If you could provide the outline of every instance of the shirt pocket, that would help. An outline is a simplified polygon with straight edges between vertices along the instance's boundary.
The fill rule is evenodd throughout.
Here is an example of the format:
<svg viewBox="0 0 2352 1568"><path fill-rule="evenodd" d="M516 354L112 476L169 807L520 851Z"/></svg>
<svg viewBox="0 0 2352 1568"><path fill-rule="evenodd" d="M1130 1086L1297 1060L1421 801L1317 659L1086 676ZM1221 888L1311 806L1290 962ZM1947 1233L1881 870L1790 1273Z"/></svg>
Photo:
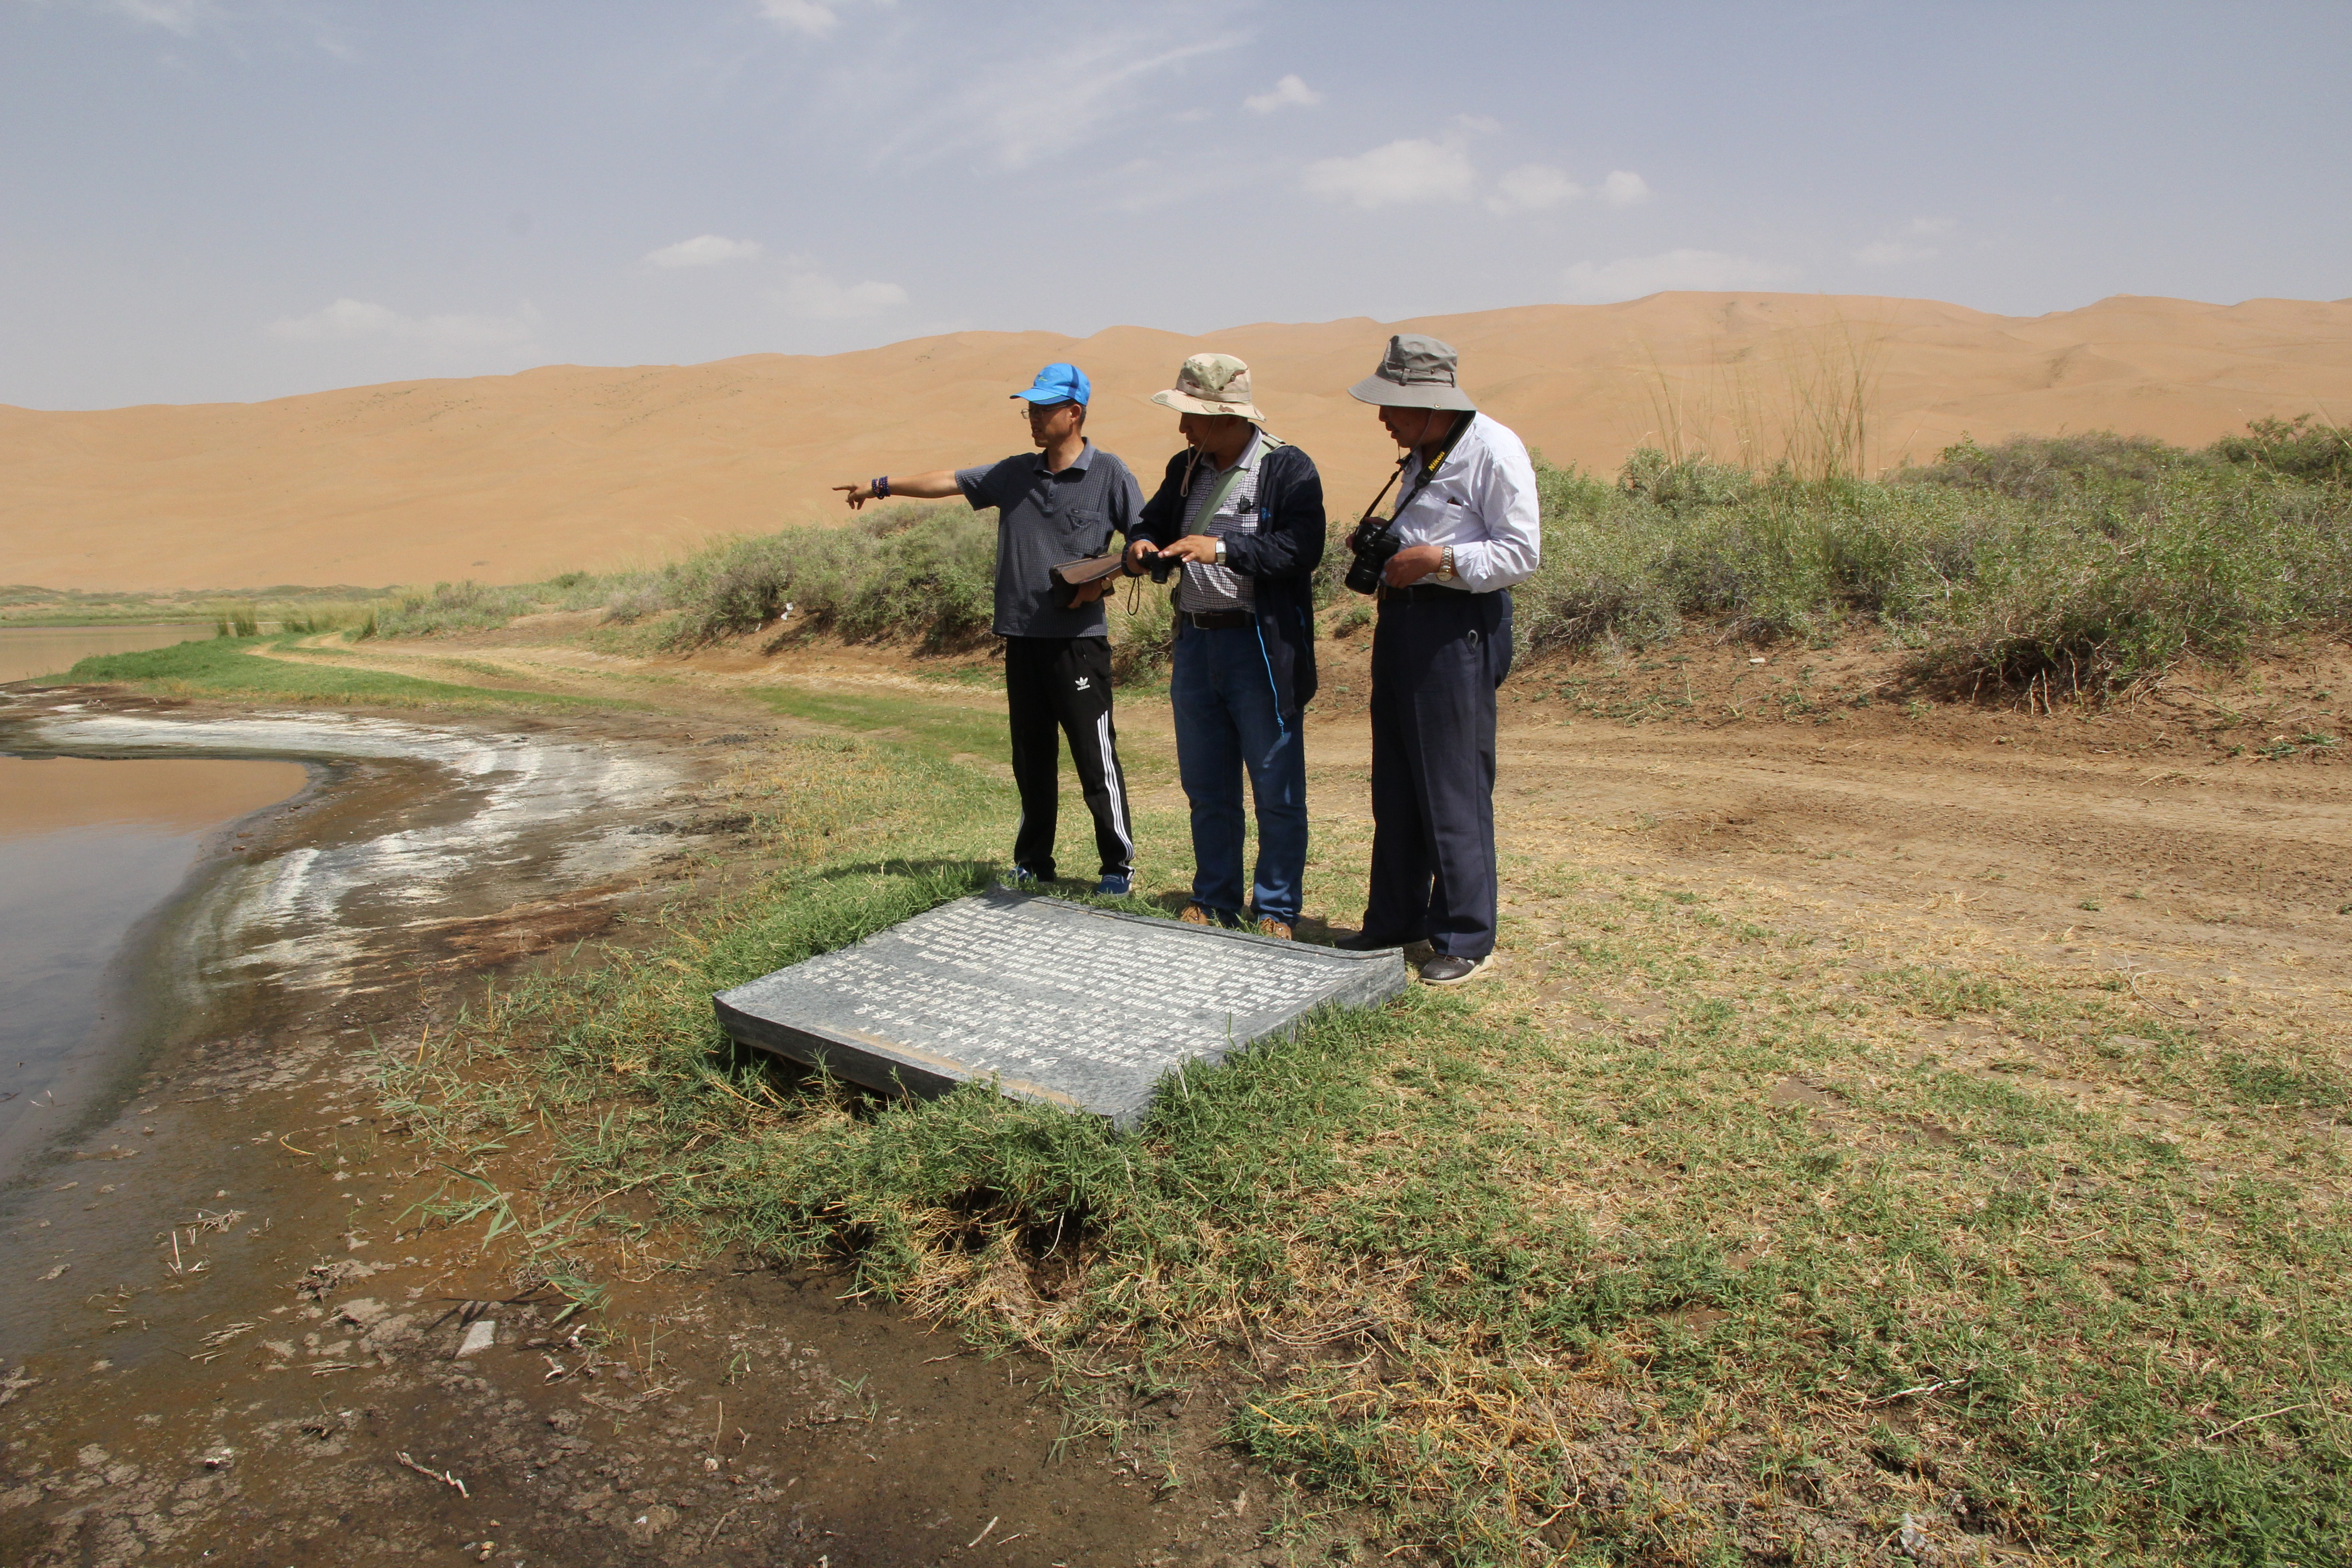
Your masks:
<svg viewBox="0 0 2352 1568"><path fill-rule="evenodd" d="M1061 543L1077 555L1100 555L1108 546L1110 531L1107 510L1098 507L1068 509L1058 519Z"/></svg>

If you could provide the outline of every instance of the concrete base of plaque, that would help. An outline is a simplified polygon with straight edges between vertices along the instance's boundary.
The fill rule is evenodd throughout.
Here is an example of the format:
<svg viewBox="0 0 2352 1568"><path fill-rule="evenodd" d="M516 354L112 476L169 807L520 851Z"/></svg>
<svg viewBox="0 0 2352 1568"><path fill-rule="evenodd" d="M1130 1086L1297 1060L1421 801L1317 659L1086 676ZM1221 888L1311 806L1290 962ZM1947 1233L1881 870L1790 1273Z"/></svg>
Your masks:
<svg viewBox="0 0 2352 1568"><path fill-rule="evenodd" d="M993 1082L1003 1093L1103 1116L1123 1130L1139 1124L1162 1078L1188 1063L1213 1063L1259 1039L1289 1035L1302 1016L1324 1006L1369 1006L1401 993L1409 978L1399 952L1352 952L1092 908L1050 898L1000 890L948 903L861 941L715 995L718 1019L731 1037L874 1089L936 1097L966 1081Z"/></svg>

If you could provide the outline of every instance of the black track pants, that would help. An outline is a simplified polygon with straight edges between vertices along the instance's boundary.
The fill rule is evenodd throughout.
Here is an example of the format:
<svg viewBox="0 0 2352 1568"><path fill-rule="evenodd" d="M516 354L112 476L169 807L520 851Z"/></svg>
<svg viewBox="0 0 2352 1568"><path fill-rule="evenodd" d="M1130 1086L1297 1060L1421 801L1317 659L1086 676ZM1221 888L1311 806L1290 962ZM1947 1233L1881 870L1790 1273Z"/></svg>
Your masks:
<svg viewBox="0 0 2352 1568"><path fill-rule="evenodd" d="M1506 590L1485 594L1449 592L1412 600L1382 599L1373 641L1371 699L1371 800L1375 827L1364 935L1400 944L1425 939L1442 954L1475 959L1492 952L1496 939L1497 891L1492 798L1496 772L1496 689L1507 674L1512 658L1510 595Z"/></svg>
<svg viewBox="0 0 2352 1568"><path fill-rule="evenodd" d="M1131 824L1122 773L1117 757L1112 713L1110 647L1106 637L1052 638L1011 637L1005 639L1005 669L1013 768L1023 810L1014 847L1014 865L1043 879L1052 879L1058 805L1059 735L1066 731L1087 807L1092 815L1103 875L1126 875L1131 871L1134 855Z"/></svg>

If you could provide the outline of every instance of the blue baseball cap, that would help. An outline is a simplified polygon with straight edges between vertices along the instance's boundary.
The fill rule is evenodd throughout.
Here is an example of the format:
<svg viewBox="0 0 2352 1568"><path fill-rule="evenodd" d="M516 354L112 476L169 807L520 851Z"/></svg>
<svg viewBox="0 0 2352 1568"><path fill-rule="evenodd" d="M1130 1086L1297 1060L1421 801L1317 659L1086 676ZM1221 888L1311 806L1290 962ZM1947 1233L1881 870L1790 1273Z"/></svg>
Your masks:
<svg viewBox="0 0 2352 1568"><path fill-rule="evenodd" d="M1089 405L1091 384L1086 374L1073 363L1056 363L1044 366L1036 374L1034 384L1027 390L1012 395L1037 405L1050 405L1074 402L1081 405Z"/></svg>

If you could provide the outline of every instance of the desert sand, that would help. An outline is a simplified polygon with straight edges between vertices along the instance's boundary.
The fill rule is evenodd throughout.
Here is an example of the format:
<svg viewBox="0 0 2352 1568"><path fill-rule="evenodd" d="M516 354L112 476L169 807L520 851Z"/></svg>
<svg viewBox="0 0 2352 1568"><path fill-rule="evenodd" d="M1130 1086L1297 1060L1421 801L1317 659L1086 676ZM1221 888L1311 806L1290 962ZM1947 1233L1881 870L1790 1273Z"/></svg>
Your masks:
<svg viewBox="0 0 2352 1568"><path fill-rule="evenodd" d="M2035 318L2003 317L1931 300L1780 294L1666 293L1612 306L1538 306L1403 321L1247 325L1200 337L1122 326L1080 340L1046 332L963 332L825 357L755 354L693 366L545 367L516 375L386 384L245 405L163 405L91 412L0 411L0 583L125 590L530 580L563 571L652 564L710 538L842 515L826 488L873 475L979 462L1026 447L1012 393L1045 360L1075 359L1097 384L1092 435L1150 479L1177 443L1173 415L1148 402L1189 353L1216 348L1249 360L1272 427L1318 457L1335 512L1359 510L1382 479L1389 447L1372 416L1344 389L1370 370L1392 331L1430 331L1462 350L1465 387L1549 459L1611 472L1635 445L1706 446L1725 456L1776 457L1800 385L1869 382L1869 466L1927 459L1956 438L2108 428L2199 445L2266 415L2352 417L2352 303L2260 300L2230 306L2130 296Z"/></svg>

